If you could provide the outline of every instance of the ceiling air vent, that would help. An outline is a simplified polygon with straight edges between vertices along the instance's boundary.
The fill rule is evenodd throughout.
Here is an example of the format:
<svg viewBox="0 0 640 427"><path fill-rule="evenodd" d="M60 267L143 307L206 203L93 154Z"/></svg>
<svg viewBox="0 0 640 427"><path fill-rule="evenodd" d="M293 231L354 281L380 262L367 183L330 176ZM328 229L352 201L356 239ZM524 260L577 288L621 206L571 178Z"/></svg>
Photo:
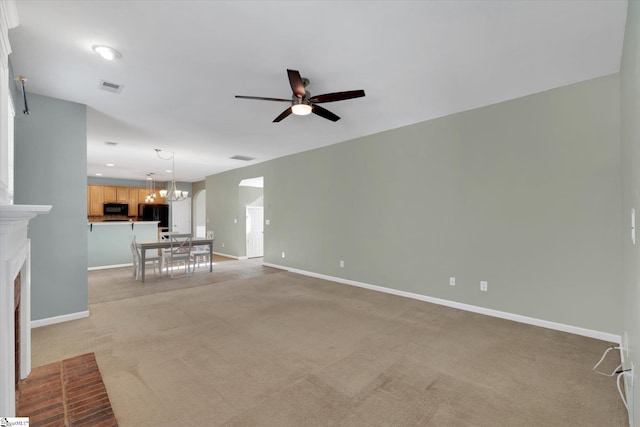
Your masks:
<svg viewBox="0 0 640 427"><path fill-rule="evenodd" d="M106 91L114 93L120 93L122 89L122 85L101 80L100 83L99 88Z"/></svg>
<svg viewBox="0 0 640 427"><path fill-rule="evenodd" d="M248 161L255 160L255 158L246 156L238 155L236 155L230 158L234 160Z"/></svg>
<svg viewBox="0 0 640 427"><path fill-rule="evenodd" d="M105 145L110 146L117 146L118 144L117 142L109 141L105 141Z"/></svg>

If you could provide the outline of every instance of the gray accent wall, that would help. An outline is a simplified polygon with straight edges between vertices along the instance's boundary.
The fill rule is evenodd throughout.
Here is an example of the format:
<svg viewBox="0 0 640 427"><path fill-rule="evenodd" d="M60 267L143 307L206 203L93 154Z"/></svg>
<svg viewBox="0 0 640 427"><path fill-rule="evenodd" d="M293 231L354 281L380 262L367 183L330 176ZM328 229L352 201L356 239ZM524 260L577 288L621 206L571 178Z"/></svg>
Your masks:
<svg viewBox="0 0 640 427"><path fill-rule="evenodd" d="M15 114L15 204L53 205L50 214L39 216L30 222L28 235L31 240L32 260L31 266L32 292L32 319L36 320L81 312L88 310L87 293L87 200L86 196L87 172L87 133L86 106L39 95L27 94L31 115Z"/></svg>
<svg viewBox="0 0 640 427"><path fill-rule="evenodd" d="M265 262L565 324L615 334L620 334L622 297L618 291L621 278L621 192L620 187L619 78L616 74L310 151L207 177L207 214L216 233L216 250L234 255L241 254L240 227L232 222L239 205L237 185L241 179L264 175L265 221ZM488 292L479 292L480 281L488 281ZM456 276L456 287L449 286L449 276ZM327 126L349 125L338 122Z"/></svg>
<svg viewBox="0 0 640 427"><path fill-rule="evenodd" d="M629 1L626 28L621 66L621 117L622 183L622 226L623 230L622 247L623 256L622 287L623 302L621 310L624 314L622 335L623 355L626 359L624 368L629 369L634 364L636 389L632 413L636 416L634 425L640 426L640 393L637 389L640 362L640 232L636 231L636 244L632 244L630 232L631 218L631 208L636 210L636 227L640 226L640 2Z"/></svg>

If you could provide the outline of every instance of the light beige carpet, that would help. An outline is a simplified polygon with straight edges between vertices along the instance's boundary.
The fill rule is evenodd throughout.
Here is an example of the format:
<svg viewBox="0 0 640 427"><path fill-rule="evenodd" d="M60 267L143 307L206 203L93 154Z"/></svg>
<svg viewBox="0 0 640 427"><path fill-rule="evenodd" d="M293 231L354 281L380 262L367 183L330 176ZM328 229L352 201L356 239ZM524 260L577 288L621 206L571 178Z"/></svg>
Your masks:
<svg viewBox="0 0 640 427"><path fill-rule="evenodd" d="M254 268L256 262L234 261L219 264L210 278L211 284L180 288L181 279L173 282L174 289L124 298L122 291L110 301L101 289L101 301L90 305L91 317L33 330L33 362L35 366L94 351L119 425L125 426L437 426L626 426L626 414L612 379L596 374L590 369L610 343L521 324L266 268L263 275L220 281L213 276L227 268ZM90 292L109 284L129 280L131 286L153 286L161 282L141 284L126 278L130 272L118 268L105 283L104 273L90 272ZM615 355L603 369L616 367Z"/></svg>

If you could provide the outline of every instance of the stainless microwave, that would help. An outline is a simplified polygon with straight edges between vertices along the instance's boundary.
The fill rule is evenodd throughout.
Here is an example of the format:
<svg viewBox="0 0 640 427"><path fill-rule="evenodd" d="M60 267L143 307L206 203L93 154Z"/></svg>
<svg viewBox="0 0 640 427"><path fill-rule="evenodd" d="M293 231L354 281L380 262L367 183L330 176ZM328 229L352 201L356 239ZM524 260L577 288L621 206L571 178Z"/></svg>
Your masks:
<svg viewBox="0 0 640 427"><path fill-rule="evenodd" d="M104 203L103 213L105 216L108 215L128 215L128 204L116 203Z"/></svg>

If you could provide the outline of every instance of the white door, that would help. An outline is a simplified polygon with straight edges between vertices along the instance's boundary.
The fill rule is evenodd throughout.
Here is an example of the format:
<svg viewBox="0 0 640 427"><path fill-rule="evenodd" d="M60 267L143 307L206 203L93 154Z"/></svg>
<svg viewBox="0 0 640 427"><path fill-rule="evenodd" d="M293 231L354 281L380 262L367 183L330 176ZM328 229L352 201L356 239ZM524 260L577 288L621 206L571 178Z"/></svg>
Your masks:
<svg viewBox="0 0 640 427"><path fill-rule="evenodd" d="M171 203L171 231L182 233L192 233L191 224L191 198L187 198L183 200L177 201Z"/></svg>
<svg viewBox="0 0 640 427"><path fill-rule="evenodd" d="M263 257L263 224L264 214L263 207L258 207L246 206L246 239L247 243L246 248L248 258Z"/></svg>

